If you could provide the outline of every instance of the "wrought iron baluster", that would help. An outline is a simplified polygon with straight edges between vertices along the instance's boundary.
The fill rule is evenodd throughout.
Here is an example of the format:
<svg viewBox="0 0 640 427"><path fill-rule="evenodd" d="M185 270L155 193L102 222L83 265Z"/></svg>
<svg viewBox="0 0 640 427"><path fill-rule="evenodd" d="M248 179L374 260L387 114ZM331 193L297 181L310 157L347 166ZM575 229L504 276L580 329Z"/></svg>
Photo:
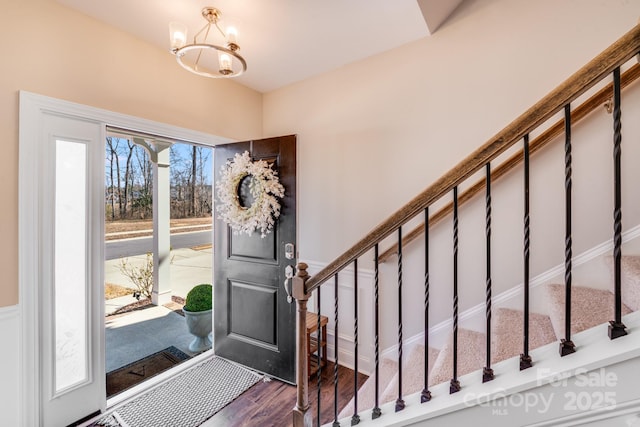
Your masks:
<svg viewBox="0 0 640 427"><path fill-rule="evenodd" d="M450 394L457 392L461 389L457 374L458 356L458 188L456 185L453 189L453 377L450 382Z"/></svg>
<svg viewBox="0 0 640 427"><path fill-rule="evenodd" d="M339 334L338 325L338 310L339 306L338 295L338 286L339 282L338 273L336 273L334 277L334 356L335 360L334 361L334 418L333 427L338 427L341 425L338 421L338 374L339 358L338 339Z"/></svg>
<svg viewBox="0 0 640 427"><path fill-rule="evenodd" d="M375 404L372 413L372 419L379 418L382 414L379 405L379 246L377 243L374 248L374 311L375 335L374 339L375 355Z"/></svg>
<svg viewBox="0 0 640 427"><path fill-rule="evenodd" d="M523 262L524 278L523 282L524 286L524 302L523 313L524 322L523 326L524 336L523 352L520 356L520 370L529 369L532 365L532 359L529 353L529 315L530 279L530 195L529 188L530 168L529 155L530 157L529 136L527 133L524 137L523 150L524 174L524 241Z"/></svg>
<svg viewBox="0 0 640 427"><path fill-rule="evenodd" d="M430 291L429 268L429 209L427 206L425 209L424 231L425 247L425 257L424 262L425 266L424 285L425 290L424 305L424 369L424 387L421 393L421 404L430 401L432 397L428 388L429 358L429 296Z"/></svg>
<svg viewBox="0 0 640 427"><path fill-rule="evenodd" d="M561 340L560 347L560 355L565 356L575 352L575 345L571 340L571 295L572 273L572 226L571 222L572 212L571 196L572 192L572 176L571 133L571 113L570 104L567 104L564 109L565 113L565 338Z"/></svg>
<svg viewBox="0 0 640 427"><path fill-rule="evenodd" d="M356 258L354 261L354 413L351 420L351 426L356 425L360 423L360 417L358 414L358 261Z"/></svg>
<svg viewBox="0 0 640 427"><path fill-rule="evenodd" d="M317 292L317 341L318 344L317 349L317 361L318 365L317 376L317 418L316 423L317 427L321 427L321 387L322 383L321 379L322 369L322 364L321 353L322 349L321 318L321 287L318 287ZM326 346L326 343L323 344Z"/></svg>
<svg viewBox="0 0 640 427"><path fill-rule="evenodd" d="M614 90L613 105L614 141L614 251L614 297L615 301L614 314L614 320L610 321L608 332L610 339L614 339L627 334L626 327L622 322L621 274L622 217L621 204L622 195L621 190L621 143L622 139L621 128L621 104L620 69L616 68L613 73L614 81L613 86Z"/></svg>
<svg viewBox="0 0 640 427"><path fill-rule="evenodd" d="M486 365L483 369L483 382L487 382L494 379L494 373L491 367L491 328L492 306L492 289L491 266L491 221L492 217L491 204L491 166L489 162L486 165L486 178L485 223L486 245L486 335Z"/></svg>
<svg viewBox="0 0 640 427"><path fill-rule="evenodd" d="M396 412L403 410L405 407L405 403L402 396L403 395L402 388L403 378L402 374L403 360L403 334L402 311L402 286L403 282L402 271L402 226L398 230L398 379L399 377L398 386L398 397L396 401L395 408Z"/></svg>

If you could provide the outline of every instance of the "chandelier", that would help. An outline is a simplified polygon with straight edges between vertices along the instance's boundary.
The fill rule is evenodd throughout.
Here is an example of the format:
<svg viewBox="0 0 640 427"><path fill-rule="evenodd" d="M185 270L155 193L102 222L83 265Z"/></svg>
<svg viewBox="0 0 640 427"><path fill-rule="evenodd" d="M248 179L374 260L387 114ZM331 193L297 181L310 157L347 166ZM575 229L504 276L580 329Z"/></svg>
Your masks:
<svg viewBox="0 0 640 427"><path fill-rule="evenodd" d="M237 42L237 30L230 26L223 30L221 23L221 13L218 9L211 7L205 7L202 11L202 16L208 23L194 35L192 43L187 44L187 30L186 25L176 22L171 22L169 26L171 46L171 51L176 57L178 63L187 70L201 76L213 78L227 78L239 76L247 69L246 61L238 52L240 48ZM216 44L216 39L220 40Z"/></svg>

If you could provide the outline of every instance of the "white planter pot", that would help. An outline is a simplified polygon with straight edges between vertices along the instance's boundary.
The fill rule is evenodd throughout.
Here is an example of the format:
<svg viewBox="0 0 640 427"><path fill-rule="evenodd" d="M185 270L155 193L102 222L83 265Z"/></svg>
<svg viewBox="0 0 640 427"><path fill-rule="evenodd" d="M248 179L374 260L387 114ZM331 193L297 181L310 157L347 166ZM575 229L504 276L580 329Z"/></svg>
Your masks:
<svg viewBox="0 0 640 427"><path fill-rule="evenodd" d="M191 334L195 337L189 346L189 350L195 353L201 352L211 348L212 342L209 336L212 331L213 320L212 317L212 309L206 311L196 312L190 312L183 309L188 329Z"/></svg>

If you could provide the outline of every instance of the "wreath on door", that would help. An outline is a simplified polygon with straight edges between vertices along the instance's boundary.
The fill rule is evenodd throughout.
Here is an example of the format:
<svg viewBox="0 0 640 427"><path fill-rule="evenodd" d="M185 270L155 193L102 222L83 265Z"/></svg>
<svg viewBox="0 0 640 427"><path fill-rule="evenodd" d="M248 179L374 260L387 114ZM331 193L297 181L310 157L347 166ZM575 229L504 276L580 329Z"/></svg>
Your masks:
<svg viewBox="0 0 640 427"><path fill-rule="evenodd" d="M236 153L232 162L228 161L222 166L220 176L216 186L217 195L220 203L217 209L220 219L229 225L235 234L246 234L251 235L256 231L260 231L262 239L271 232L276 220L280 215L281 206L279 201L284 195L284 187L280 184L277 172L264 160L252 161L248 151L241 153ZM242 206L239 194L240 186L246 177L249 177L249 191L254 200L250 206Z"/></svg>

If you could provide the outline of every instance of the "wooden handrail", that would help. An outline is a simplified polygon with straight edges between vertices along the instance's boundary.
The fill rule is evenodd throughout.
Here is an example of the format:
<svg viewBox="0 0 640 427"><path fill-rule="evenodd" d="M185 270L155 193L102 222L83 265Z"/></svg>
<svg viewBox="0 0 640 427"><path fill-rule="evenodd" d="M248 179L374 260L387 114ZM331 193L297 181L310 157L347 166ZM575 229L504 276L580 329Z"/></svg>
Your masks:
<svg viewBox="0 0 640 427"><path fill-rule="evenodd" d="M630 59L640 51L640 25L637 25L612 45L575 73L568 79L470 155L371 231L353 246L329 264L305 283L306 294L312 291L370 249L412 218L439 199L502 153L526 135L535 129L567 105L591 88L607 75Z"/></svg>
<svg viewBox="0 0 640 427"><path fill-rule="evenodd" d="M596 109L602 106L612 98L613 88L612 82L595 94L571 112L571 122L576 124ZM530 142L530 155L539 151L564 132L564 119L557 122L539 136ZM491 171L492 183L522 163L523 158L522 149ZM485 189L486 181L483 177L459 195L458 202L459 207ZM640 64L635 64L621 75L621 88L624 89L640 77ZM433 226L450 214L453 209L453 203L450 202L439 210L429 218L429 225ZM415 240L424 233L424 223L417 226L403 237L403 246ZM394 244L379 255L379 263L385 262L398 253L398 244Z"/></svg>

